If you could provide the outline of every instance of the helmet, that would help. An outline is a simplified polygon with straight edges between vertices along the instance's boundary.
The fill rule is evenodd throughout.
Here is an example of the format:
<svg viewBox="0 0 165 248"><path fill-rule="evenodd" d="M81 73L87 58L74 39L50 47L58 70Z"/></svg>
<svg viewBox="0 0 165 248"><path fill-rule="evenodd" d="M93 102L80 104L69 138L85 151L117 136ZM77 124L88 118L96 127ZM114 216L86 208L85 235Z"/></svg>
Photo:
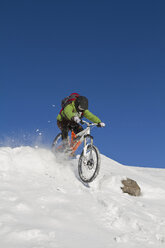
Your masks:
<svg viewBox="0 0 165 248"><path fill-rule="evenodd" d="M88 99L87 98L83 96L81 96L77 97L77 99L75 101L75 106L77 111L80 112L81 112L88 109Z"/></svg>

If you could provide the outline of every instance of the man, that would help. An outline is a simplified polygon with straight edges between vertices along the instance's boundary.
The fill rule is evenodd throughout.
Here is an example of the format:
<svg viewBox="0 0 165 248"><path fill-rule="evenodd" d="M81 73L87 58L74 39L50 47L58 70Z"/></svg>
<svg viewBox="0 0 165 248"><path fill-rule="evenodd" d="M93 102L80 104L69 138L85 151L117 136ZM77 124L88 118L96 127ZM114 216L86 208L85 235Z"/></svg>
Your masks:
<svg viewBox="0 0 165 248"><path fill-rule="evenodd" d="M82 118L84 117L90 121L94 123L98 123L98 127L104 127L105 125L98 117L91 113L88 109L88 99L84 96L79 96L74 100L69 102L60 112L57 117L57 124L60 129L62 132L62 138L63 140L67 140L69 130L73 130L76 134L83 130L82 126L80 124ZM75 93L74 93L72 94L77 94Z"/></svg>

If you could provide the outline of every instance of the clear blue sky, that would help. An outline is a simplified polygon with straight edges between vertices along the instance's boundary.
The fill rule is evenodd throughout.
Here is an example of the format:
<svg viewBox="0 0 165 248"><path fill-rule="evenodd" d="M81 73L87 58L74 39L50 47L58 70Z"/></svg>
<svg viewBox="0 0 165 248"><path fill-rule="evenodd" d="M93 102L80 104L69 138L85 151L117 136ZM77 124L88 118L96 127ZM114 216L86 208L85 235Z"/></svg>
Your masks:
<svg viewBox="0 0 165 248"><path fill-rule="evenodd" d="M71 1L45 1L27 0L16 1L0 0L0 111L1 115L0 128L0 146L6 144L7 137L13 140L13 145L17 145L16 141L23 144L29 144L38 134L35 129L39 129L42 133L42 142L50 146L54 137L58 132L56 125L56 117L60 109L61 99L72 92L77 92L88 97L90 111L99 116L106 124L106 128L92 130L95 138L95 143L103 154L124 164L138 166L165 167L165 27L165 2L157 0L122 1Z"/></svg>

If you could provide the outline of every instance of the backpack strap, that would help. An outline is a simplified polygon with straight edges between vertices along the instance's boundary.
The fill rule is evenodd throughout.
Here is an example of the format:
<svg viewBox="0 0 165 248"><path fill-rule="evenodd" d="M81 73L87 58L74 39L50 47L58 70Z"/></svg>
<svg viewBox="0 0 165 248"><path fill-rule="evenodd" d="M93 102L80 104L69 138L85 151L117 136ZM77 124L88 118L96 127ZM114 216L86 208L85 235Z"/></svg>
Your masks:
<svg viewBox="0 0 165 248"><path fill-rule="evenodd" d="M60 113L61 115L61 113L65 107L73 101L77 99L78 96L81 96L77 93L73 93L71 94L67 97L63 99L61 104L62 108L61 107Z"/></svg>

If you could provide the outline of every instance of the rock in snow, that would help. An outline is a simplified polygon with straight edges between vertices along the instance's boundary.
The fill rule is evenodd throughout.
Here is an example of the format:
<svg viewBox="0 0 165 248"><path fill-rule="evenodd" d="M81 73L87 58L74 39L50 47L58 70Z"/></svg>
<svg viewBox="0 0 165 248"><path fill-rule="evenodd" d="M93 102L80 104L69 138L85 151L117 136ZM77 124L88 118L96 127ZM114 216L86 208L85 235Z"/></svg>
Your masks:
<svg viewBox="0 0 165 248"><path fill-rule="evenodd" d="M129 178L125 179L127 180L123 180L121 181L124 186L125 187L121 187L122 191L125 193L127 193L133 196L140 196L141 192L141 190L139 186L136 181L133 180Z"/></svg>
<svg viewBox="0 0 165 248"><path fill-rule="evenodd" d="M161 169L141 168L126 166L120 164L102 155L101 156L101 167L99 176L90 184L85 186L79 179L77 171L77 159L60 161L48 150L39 148L23 147L12 148L3 146L0 150L0 247L5 248L111 248L165 248L165 242L165 170ZM133 178L138 182L142 190L142 194L138 197L133 197L128 194L123 194L121 187L121 181L127 177Z"/></svg>

